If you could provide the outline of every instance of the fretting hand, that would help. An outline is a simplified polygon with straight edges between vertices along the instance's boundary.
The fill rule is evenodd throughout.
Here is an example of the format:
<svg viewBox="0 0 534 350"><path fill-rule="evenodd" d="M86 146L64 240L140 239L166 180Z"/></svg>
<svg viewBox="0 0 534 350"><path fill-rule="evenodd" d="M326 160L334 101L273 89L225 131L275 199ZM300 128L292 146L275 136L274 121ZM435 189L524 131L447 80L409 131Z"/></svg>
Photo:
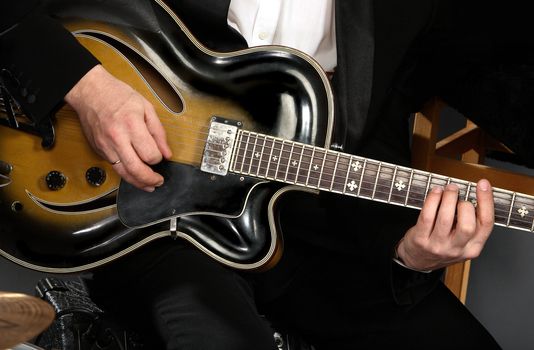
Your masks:
<svg viewBox="0 0 534 350"><path fill-rule="evenodd" d="M477 203L476 208L471 202L459 200L458 195L458 187L454 185L447 185L444 189L440 187L434 187L429 193L421 211L416 225L409 229L397 247L397 253L401 261L407 266L416 270L432 270L448 266L455 263L475 258L479 256L493 228L494 220L494 206L493 195L490 183L486 180L480 180L476 187Z"/></svg>
<svg viewBox="0 0 534 350"><path fill-rule="evenodd" d="M74 108L78 115L85 135L93 148L97 153L110 162L117 173L126 181L139 188L150 192L163 183L163 177L152 170L149 166L171 157L171 151L167 143L165 132L153 107L145 98L125 83L115 78L100 65L97 65L86 74L69 92L65 97L65 101Z"/></svg>

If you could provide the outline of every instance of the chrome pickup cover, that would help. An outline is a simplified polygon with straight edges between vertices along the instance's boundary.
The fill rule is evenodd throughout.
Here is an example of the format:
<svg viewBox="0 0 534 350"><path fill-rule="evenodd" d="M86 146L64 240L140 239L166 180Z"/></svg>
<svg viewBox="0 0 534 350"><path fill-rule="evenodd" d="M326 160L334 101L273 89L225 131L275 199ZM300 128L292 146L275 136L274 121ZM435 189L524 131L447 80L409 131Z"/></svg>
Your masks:
<svg viewBox="0 0 534 350"><path fill-rule="evenodd" d="M201 169L202 171L223 176L227 174L231 157L233 153L234 144L241 122L234 121L218 117L213 117L210 126L201 164Z"/></svg>

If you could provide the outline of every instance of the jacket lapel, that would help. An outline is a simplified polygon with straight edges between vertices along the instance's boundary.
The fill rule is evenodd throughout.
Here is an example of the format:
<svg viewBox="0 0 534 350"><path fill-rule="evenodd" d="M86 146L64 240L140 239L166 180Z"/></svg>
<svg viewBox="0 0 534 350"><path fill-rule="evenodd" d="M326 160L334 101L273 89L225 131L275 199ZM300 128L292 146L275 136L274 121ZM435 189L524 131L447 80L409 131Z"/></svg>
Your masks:
<svg viewBox="0 0 534 350"><path fill-rule="evenodd" d="M371 96L373 76L374 46L374 39L373 0L336 0L336 20L337 66L333 81L334 92L337 98L335 123L332 143L342 146L344 151L348 151L356 149L361 141L365 124L367 119ZM350 133L351 137L347 138Z"/></svg>

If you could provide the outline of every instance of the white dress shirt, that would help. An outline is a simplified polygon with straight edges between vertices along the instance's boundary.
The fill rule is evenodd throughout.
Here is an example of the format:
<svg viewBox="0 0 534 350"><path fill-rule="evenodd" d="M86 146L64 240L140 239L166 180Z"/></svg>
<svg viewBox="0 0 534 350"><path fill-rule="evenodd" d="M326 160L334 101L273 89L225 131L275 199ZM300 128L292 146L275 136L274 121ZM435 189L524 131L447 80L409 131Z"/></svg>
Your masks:
<svg viewBox="0 0 534 350"><path fill-rule="evenodd" d="M325 71L333 71L337 64L335 32L334 0L231 0L228 16L228 24L238 31L245 39L250 47L262 45L282 45L294 48L304 52L318 61Z"/></svg>

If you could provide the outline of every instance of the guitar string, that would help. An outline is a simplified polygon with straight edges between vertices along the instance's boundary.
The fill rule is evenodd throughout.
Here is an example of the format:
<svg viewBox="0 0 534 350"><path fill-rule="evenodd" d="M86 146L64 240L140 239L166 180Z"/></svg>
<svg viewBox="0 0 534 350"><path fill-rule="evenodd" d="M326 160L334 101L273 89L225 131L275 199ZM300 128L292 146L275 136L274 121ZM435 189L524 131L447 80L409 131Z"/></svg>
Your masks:
<svg viewBox="0 0 534 350"><path fill-rule="evenodd" d="M279 160L275 161L285 167L292 168L288 163L292 160L297 160L292 157L295 153L299 159L300 154L298 154L300 150L296 152L280 152L281 148L273 148L269 146L259 146L262 147L260 159L262 163L270 163L269 159L264 159L263 155L269 154L273 154L277 156ZM433 180L438 180L446 182L450 179L447 176L438 174L432 174L416 169L412 169L401 166L396 166L399 172L406 172L407 177L413 171L415 176L426 176L431 175ZM366 159L358 156L346 154L341 154L339 158L343 157L345 160L354 162L354 160L359 161L363 163ZM247 161L242 164L250 164L254 165L255 158L252 157L252 148L248 148L247 154L244 158ZM465 180L455 179L451 178L456 184L466 186L471 183L474 188L476 183ZM301 162L303 164L309 169L311 155L303 155ZM379 161L367 159L367 166L379 167L380 162ZM328 165L325 163L322 167L322 173L326 172L323 170L332 170L332 173L326 173L330 176L336 168ZM388 169L394 172L395 166L386 165L382 164L382 169ZM312 160L317 160L322 164L323 158L320 156L314 156ZM511 194L506 193L506 190L499 189L499 194L503 194L511 197ZM236 157L239 159L243 159L243 154L236 153ZM297 144L296 147L310 147L312 146ZM291 157L285 157L283 153L290 153ZM366 171L375 171L378 169L371 169L367 168ZM248 142L248 146L254 146L254 143ZM329 160L328 163L335 163L335 160ZM525 199L529 199L526 195L517 193L520 195L525 196ZM329 152L329 150L320 150L320 152ZM287 160L287 163L282 163L282 160ZM348 166L348 162L341 165ZM243 149L241 148L235 151L238 152ZM395 178L399 178L398 173ZM534 198L529 200L534 201ZM259 167L261 171L263 168ZM381 174L385 174L383 171Z"/></svg>
<svg viewBox="0 0 534 350"><path fill-rule="evenodd" d="M201 145L196 145L196 150L187 150L190 155L192 151L199 152L191 155L201 156L203 155L205 147ZM192 137L188 134L181 133L176 136L182 136L182 138L186 138L190 140L197 141L201 142L201 143L205 142L205 139L200 139ZM169 141L175 145L184 145L188 146L191 143L185 142L175 142L173 138ZM205 144L212 145L224 145L217 142L210 141ZM267 136L262 136L256 134L256 136L253 135L253 139L258 139L258 136L263 137L265 140L270 138ZM274 147L273 152L275 151L282 152L282 148ZM222 151L211 149L210 151L211 153L224 152L224 150ZM275 139L270 139L272 145L277 145ZM304 148L310 145L295 145L298 147ZM209 129L205 124L198 124L202 126L201 127ZM176 126L180 130L184 131L180 126ZM290 158L281 157L281 159L288 159ZM267 151L271 149L271 147L267 147ZM328 152L328 150L324 150L323 152ZM248 142L249 146L252 143ZM304 157L309 158L309 155ZM206 135L209 133L205 133ZM328 170L328 166L326 169Z"/></svg>
<svg viewBox="0 0 534 350"><path fill-rule="evenodd" d="M378 184L375 193L375 197L380 197L380 195L389 197L390 192L392 198L402 197L403 199L401 204L405 202L407 196L409 205L412 198L416 203L421 204L424 202L425 192L424 192L427 182L422 180L416 180L414 179L409 193L395 193L395 189L391 190L390 185ZM294 179L297 173L289 173L287 177L291 179L285 181L277 180L272 176L266 179L271 178L276 181L305 186L312 188L316 188L329 191L330 189L330 179L326 180L329 185L325 187L309 184L314 180L318 180L319 178L308 177L308 185L305 180L295 182ZM496 218L507 219L510 208L510 204L503 204L495 201L494 209ZM370 187L365 187L362 185L358 186L365 190L364 197L370 197L366 195L372 193L375 181L369 181L364 179L373 179L372 175L363 175L362 184ZM344 190L346 186L345 181L339 182L334 180L334 186L339 185L343 190L337 189L336 191L332 190L332 192L343 192L343 194L358 196L358 195ZM513 218L515 222L520 222L525 224L532 225L532 221L527 218ZM251 173L250 175L262 178L267 178L263 175L259 175ZM297 178L306 178L307 174L299 174ZM470 199L475 199L475 192L470 193ZM466 193L460 189L458 197L463 198L462 193ZM476 191L476 186L471 187ZM514 201L515 205L520 202ZM423 190L422 192L416 190ZM362 196L360 191L360 197Z"/></svg>
<svg viewBox="0 0 534 350"><path fill-rule="evenodd" d="M162 122L163 125L167 125L166 130L174 131L173 129L181 131L179 135L173 134L173 136L178 136L184 138L184 137L194 141L198 141L202 143L205 142L209 145L209 144L222 145L221 143L207 141L203 138L194 138L187 134L182 132L185 131L192 130L200 134L209 135L209 132L201 132L202 129L209 131L209 127L205 124L197 123L195 125L194 120L182 120L186 118L182 118L180 122L183 125L176 125L176 123L166 123L163 119ZM205 147L197 145L198 153L194 153L193 155L202 156ZM167 140L174 145L190 145L190 143L184 142L174 142L174 139ZM269 139L271 142L271 144L276 146L276 139L271 139L267 136L263 136L264 139ZM375 189L375 195L378 191L379 194L390 194L395 195L392 191L383 192L378 190L377 192ZM274 146L273 150L280 151L280 153L284 153L282 147L278 148ZM311 180L315 180L319 181L319 178L312 177L308 176L308 182ZM514 204L525 204L529 205L532 203L524 203L516 200ZM313 147L308 145L296 145L303 148L307 147ZM331 183L332 187L334 184L339 185L342 184L337 182L333 181ZM213 149L210 151L215 153L219 152L221 153L225 151L218 151ZM279 160L286 159L290 160L291 158L280 157L279 156ZM259 137L253 135L253 137L256 141ZM319 158L314 157L313 159L316 159L322 162L323 161ZM190 127L188 128L184 128L184 123ZM292 175L297 175L288 172L287 176ZM375 184L375 182L369 182L365 181L365 183ZM311 160L311 156L303 156L305 157ZM261 167L256 171L258 172L263 169ZM268 162L270 161L261 160L261 162ZM310 163L303 162L305 164L310 165ZM262 151L265 150L265 147L262 147ZM268 151L272 147L267 147ZM324 150L323 152L328 152L328 150ZM460 197L462 191L459 191ZM248 142L249 146L252 143ZM310 172L311 176L314 174ZM322 168L325 169L323 164ZM331 166L330 169L334 169ZM334 174L328 174L334 176ZM251 156L250 159L253 161ZM299 174L298 176L303 176ZM422 182L426 184L423 180ZM313 160L311 163L313 164ZM187 152L190 153L191 151ZM347 156L350 157L350 155ZM398 176L395 177L398 178ZM250 135L249 138L250 140ZM394 169L389 169L392 170ZM383 186L385 185L380 185ZM524 221L527 222L529 221Z"/></svg>

